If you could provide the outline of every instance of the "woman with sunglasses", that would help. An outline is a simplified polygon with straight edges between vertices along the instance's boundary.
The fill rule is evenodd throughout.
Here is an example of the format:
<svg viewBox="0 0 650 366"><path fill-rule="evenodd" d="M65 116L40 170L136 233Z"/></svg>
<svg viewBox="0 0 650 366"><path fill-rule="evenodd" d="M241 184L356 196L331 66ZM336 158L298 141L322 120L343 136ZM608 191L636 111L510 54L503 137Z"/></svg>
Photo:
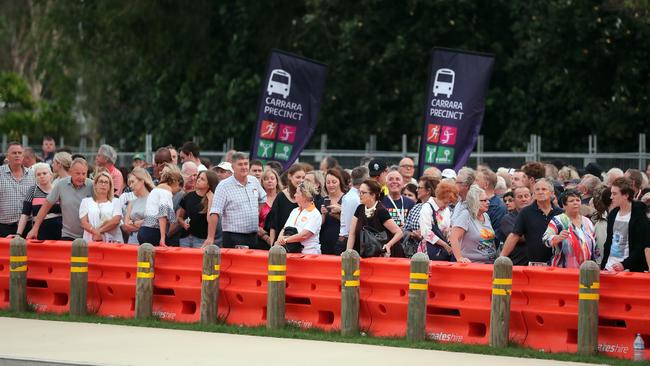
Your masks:
<svg viewBox="0 0 650 366"><path fill-rule="evenodd" d="M471 185L468 191L465 203L468 209L460 211L453 221L453 225L449 239L455 257L459 262L466 263L473 262L490 264L494 262L497 256L495 241L495 232L491 225L487 212L489 205L489 200L485 191L476 185Z"/></svg>
<svg viewBox="0 0 650 366"><path fill-rule="evenodd" d="M382 189L378 182L372 179L367 179L359 188L359 196L361 204L357 208L351 222L350 230L347 243L347 249L353 249L361 253L360 235L363 227L368 226L379 232L384 231L390 239L384 244L383 249L386 256L400 257L404 257L403 247L399 244L403 236L402 231L391 217L390 214L380 201Z"/></svg>
<svg viewBox="0 0 650 366"><path fill-rule="evenodd" d="M82 228L84 229L83 238L86 242L96 241L99 242L112 242L123 243L122 233L119 226L122 215L122 212L119 200L114 197L113 180L110 174L105 170L101 170L94 176L92 196L83 199L80 204L79 213Z"/></svg>

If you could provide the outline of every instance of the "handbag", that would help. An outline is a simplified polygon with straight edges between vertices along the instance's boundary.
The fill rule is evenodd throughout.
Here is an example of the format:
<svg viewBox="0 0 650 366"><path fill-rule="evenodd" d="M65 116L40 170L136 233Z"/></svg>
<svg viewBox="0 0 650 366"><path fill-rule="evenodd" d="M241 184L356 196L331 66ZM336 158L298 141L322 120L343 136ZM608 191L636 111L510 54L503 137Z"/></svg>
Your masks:
<svg viewBox="0 0 650 366"><path fill-rule="evenodd" d="M299 242L293 243L289 243L289 242L285 244L285 246L287 253L302 253L302 250L304 246ZM292 226L286 226L284 229L284 236L287 237L289 236L298 234L298 229Z"/></svg>
<svg viewBox="0 0 650 366"><path fill-rule="evenodd" d="M411 231L404 231L403 234L404 236L401 245L403 249L405 257L410 259L413 255L417 253L419 245L419 241L411 237L412 233Z"/></svg>
<svg viewBox="0 0 650 366"><path fill-rule="evenodd" d="M361 251L360 256L364 258L373 257L377 257L381 256L384 252L383 246L388 242L388 234L384 231L379 231L370 226L362 226L360 233L360 247Z"/></svg>

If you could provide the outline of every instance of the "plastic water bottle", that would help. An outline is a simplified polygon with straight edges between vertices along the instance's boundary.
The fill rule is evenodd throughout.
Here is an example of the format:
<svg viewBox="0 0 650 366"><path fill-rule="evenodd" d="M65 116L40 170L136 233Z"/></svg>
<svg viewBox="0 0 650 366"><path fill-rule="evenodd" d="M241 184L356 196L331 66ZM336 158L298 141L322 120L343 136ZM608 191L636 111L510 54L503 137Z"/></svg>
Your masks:
<svg viewBox="0 0 650 366"><path fill-rule="evenodd" d="M644 359L644 342L640 334L638 332L633 345L634 351L633 361L643 361Z"/></svg>

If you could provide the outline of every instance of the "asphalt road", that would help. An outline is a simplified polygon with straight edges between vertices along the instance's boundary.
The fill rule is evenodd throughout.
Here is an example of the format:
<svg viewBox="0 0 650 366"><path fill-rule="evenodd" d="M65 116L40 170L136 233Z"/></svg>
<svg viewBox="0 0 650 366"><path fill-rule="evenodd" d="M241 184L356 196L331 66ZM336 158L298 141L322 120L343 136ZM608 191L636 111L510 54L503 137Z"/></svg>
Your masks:
<svg viewBox="0 0 650 366"><path fill-rule="evenodd" d="M359 366L404 365L431 364L461 366L465 365L496 366L521 365L545 366L556 365L582 365L576 363L437 351L301 340L149 328L9 318L0 318L0 366L47 365L224 365L334 366L349 365Z"/></svg>

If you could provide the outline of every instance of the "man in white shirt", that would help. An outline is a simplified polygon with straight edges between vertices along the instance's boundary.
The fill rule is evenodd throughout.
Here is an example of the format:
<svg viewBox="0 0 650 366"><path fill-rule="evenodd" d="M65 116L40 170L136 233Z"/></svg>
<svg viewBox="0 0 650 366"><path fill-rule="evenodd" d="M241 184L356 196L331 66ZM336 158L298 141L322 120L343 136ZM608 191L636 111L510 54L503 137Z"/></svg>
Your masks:
<svg viewBox="0 0 650 366"><path fill-rule="evenodd" d="M368 168L364 166L360 166L353 169L351 173L352 182L352 186L348 192L342 197L341 202L340 231L336 246L336 254L339 254L345 251L352 219L356 210L360 203L359 192L359 187L365 180L369 178L368 173Z"/></svg>

